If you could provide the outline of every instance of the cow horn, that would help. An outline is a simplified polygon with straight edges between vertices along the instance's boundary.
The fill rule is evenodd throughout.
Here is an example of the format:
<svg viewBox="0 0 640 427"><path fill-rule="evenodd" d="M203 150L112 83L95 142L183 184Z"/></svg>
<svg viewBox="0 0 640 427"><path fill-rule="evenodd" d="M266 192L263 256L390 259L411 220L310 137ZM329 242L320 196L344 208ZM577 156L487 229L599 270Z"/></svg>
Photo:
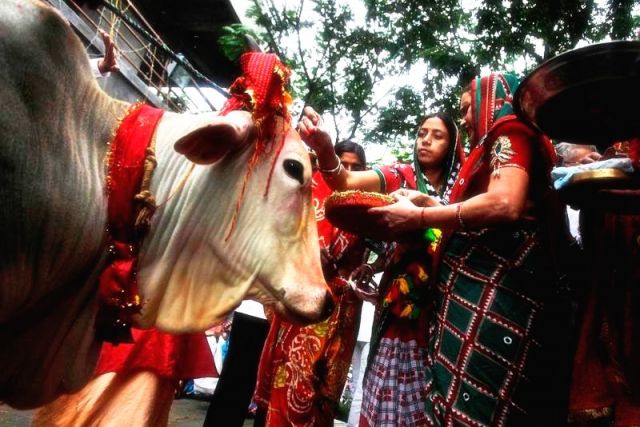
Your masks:
<svg viewBox="0 0 640 427"><path fill-rule="evenodd" d="M255 52L262 53L262 50L256 40L249 34L244 33L246 34L242 34L244 35L246 46L246 52Z"/></svg>

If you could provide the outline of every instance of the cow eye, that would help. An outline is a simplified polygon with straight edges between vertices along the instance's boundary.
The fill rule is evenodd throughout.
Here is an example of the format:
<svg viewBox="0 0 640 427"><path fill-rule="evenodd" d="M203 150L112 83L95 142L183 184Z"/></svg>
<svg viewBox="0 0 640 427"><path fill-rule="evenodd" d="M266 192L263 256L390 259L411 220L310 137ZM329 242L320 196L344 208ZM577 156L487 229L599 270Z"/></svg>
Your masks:
<svg viewBox="0 0 640 427"><path fill-rule="evenodd" d="M288 176L299 181L301 185L304 183L304 167L302 163L296 160L288 159L283 161L283 165L284 169Z"/></svg>

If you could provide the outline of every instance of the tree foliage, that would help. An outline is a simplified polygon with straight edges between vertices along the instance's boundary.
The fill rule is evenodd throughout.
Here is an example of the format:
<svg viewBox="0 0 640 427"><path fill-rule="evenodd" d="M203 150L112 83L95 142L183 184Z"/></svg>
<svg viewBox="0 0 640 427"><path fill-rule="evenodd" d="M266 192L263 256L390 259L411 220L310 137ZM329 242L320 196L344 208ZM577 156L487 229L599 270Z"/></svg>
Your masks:
<svg viewBox="0 0 640 427"><path fill-rule="evenodd" d="M486 0L479 2L455 0L360 0L360 8L345 0L301 0L295 1L253 0L250 15L263 30L261 36L270 50L275 52L295 70L294 93L302 104L308 104L332 117L337 140L355 137L362 142L385 143L395 147L413 138L418 119L430 111L442 109L456 115L458 94L472 77L488 69L497 69L526 74L543 61L577 45L611 39L637 39L640 23L638 0Z"/></svg>

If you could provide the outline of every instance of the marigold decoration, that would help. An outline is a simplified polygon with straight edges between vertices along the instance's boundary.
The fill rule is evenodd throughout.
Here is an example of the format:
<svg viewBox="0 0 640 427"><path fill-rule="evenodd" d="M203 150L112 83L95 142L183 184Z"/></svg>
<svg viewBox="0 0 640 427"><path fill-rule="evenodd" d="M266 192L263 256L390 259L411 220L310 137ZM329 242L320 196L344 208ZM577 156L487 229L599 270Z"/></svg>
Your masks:
<svg viewBox="0 0 640 427"><path fill-rule="evenodd" d="M237 217L245 192L247 183L254 167L263 155L273 155L273 163L266 183L264 195L266 197L268 193L277 158L284 145L286 134L291 125L291 118L289 110L292 100L286 89L291 72L278 58L275 54L251 52L242 55L240 59L241 68L243 72L242 76L236 79L229 89L231 95L219 114L224 115L235 110L244 109L251 113L258 132L258 137L248 167L236 205L233 219L226 237L228 239L235 227ZM276 128L278 116L282 117L282 127L280 134ZM279 140L275 140L276 135L280 136Z"/></svg>
<svg viewBox="0 0 640 427"><path fill-rule="evenodd" d="M427 251L430 255L435 255L437 249L442 237L442 230L437 228L428 228L424 234L425 239L428 244Z"/></svg>
<svg viewBox="0 0 640 427"><path fill-rule="evenodd" d="M411 263L407 270L407 274L400 274L393 280L383 300L383 306L391 311L396 317L415 319L419 316L421 311L420 306L423 299L426 288L426 284L429 278L428 274L420 264L416 263Z"/></svg>

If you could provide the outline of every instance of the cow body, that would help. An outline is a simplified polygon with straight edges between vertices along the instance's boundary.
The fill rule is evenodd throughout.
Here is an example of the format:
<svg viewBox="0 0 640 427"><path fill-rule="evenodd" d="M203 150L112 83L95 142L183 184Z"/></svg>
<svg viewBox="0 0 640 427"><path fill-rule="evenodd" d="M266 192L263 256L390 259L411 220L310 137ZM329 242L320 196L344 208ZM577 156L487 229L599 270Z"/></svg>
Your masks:
<svg viewBox="0 0 640 427"><path fill-rule="evenodd" d="M0 378L0 399L16 407L33 407L83 385L92 372L100 343L95 339L94 322L97 309L97 280L106 262L106 234L105 157L115 128L129 106L102 93L92 77L84 48L64 19L54 10L41 3L21 0L3 0L0 4L0 194ZM255 134L246 130L247 114L237 113L221 119L216 114L184 115L165 113L155 132L158 165L150 187L160 204L140 252L138 282L144 306L138 322L141 327L154 326L175 333L203 330L234 308L247 296L272 305L282 313L298 320L316 321L324 314L327 292L322 276L310 198L310 163L297 134L280 122L286 138L282 152L274 151L256 164L248 178L246 195L239 197L251 150L250 141L243 140L218 162L193 166L188 158L176 152L173 144L209 127L208 135L221 137L213 144L224 144L231 128L250 139ZM283 167L285 162L301 164L303 172L297 175ZM264 191L272 163L276 163L269 192ZM211 123L225 125L224 132L211 131ZM230 225L240 201L234 229Z"/></svg>

